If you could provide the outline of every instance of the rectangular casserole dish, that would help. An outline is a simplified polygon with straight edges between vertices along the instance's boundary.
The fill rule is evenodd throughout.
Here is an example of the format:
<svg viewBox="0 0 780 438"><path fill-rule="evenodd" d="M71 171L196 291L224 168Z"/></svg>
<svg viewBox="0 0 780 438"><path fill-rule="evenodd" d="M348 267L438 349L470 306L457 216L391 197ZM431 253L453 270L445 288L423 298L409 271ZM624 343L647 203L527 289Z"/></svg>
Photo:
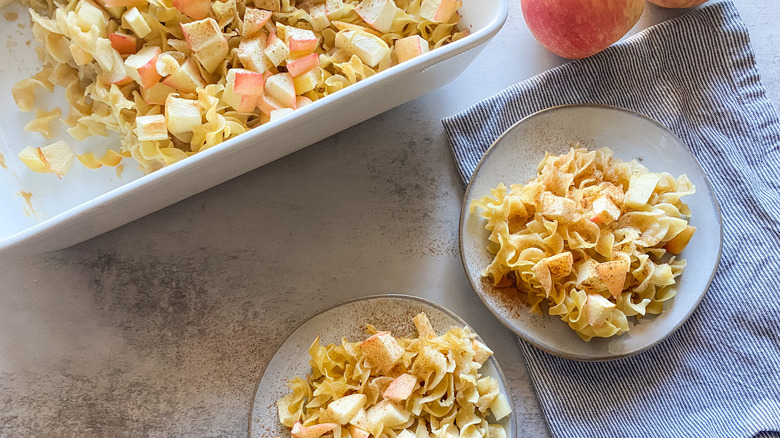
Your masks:
<svg viewBox="0 0 780 438"><path fill-rule="evenodd" d="M68 174L59 179L54 174L37 174L26 168L16 156L26 146L42 146L58 139L66 140L79 153L94 151L97 155L108 146L119 146L115 137L95 137L79 143L62 131L52 140L43 139L40 134L24 132L23 127L34 115L20 112L13 101L11 89L16 82L40 70L40 62L35 54L27 11L17 3L5 9L3 13L17 13L20 17L13 22L1 17L0 40L7 42L0 63L0 220L0 255L44 252L64 248L101 234L298 150L446 84L456 78L477 56L486 43L499 31L507 16L507 0L463 0L461 28L470 30L469 36L389 69L296 111L283 119L259 127L210 149L147 175L138 170L134 161L125 159L122 173L113 168L88 169L76 163ZM44 108L59 106L67 108L59 88L52 97L39 96Z"/></svg>

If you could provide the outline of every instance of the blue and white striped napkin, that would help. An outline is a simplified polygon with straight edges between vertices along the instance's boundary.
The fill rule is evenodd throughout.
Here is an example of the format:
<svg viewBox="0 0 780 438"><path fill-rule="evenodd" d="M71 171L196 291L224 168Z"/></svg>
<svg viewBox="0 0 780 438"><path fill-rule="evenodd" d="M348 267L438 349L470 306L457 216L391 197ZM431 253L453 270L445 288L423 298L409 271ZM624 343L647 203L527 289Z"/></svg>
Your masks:
<svg viewBox="0 0 780 438"><path fill-rule="evenodd" d="M681 328L661 344L641 354L625 359L600 363L575 362L551 356L520 340L530 374L553 435L560 437L727 437L776 436L780 428L780 121L761 84L746 28L732 3L722 2L696 10L647 30L588 59L574 61L509 88L463 112L443 120L462 179L467 180L486 149L505 130L525 116L551 106L575 103L599 103L629 108L661 121L688 145L709 177L721 205L724 228L724 246L719 269L707 294L694 314Z"/></svg>

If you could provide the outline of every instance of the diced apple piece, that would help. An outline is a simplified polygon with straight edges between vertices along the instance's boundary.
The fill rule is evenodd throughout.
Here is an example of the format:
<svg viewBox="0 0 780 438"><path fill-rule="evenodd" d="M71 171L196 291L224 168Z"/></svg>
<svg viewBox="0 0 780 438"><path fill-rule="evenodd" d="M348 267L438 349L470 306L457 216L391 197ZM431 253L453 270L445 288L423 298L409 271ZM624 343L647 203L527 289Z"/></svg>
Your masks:
<svg viewBox="0 0 780 438"><path fill-rule="evenodd" d="M545 259L547 265L553 278L562 278L568 276L571 272L573 265L573 254L567 251L567 252L560 253Z"/></svg>
<svg viewBox="0 0 780 438"><path fill-rule="evenodd" d="M336 47L342 49L346 50L358 56L364 63L370 67L375 67L384 58L389 55L390 49L382 39L365 31L353 30L349 29L340 31L336 34L335 43Z"/></svg>
<svg viewBox="0 0 780 438"><path fill-rule="evenodd" d="M140 141L156 141L168 139L168 131L166 123L166 119L164 115L160 114L158 115L149 115L136 117L136 124L135 133Z"/></svg>
<svg viewBox="0 0 780 438"><path fill-rule="evenodd" d="M151 28L139 10L135 6L134 8L129 9L124 13L123 18L129 27L137 37L144 38L151 33Z"/></svg>
<svg viewBox="0 0 780 438"><path fill-rule="evenodd" d="M448 22L455 12L458 6L458 0L423 0L420 9L420 16L425 19L434 22Z"/></svg>
<svg viewBox="0 0 780 438"><path fill-rule="evenodd" d="M499 393L497 397L493 401L489 407L492 414L496 421L499 421L511 414L512 409L509 402L507 398L503 393Z"/></svg>
<svg viewBox="0 0 780 438"><path fill-rule="evenodd" d="M296 108L299 109L309 105L314 102L312 102L312 100L305 96L296 96Z"/></svg>
<svg viewBox="0 0 780 438"><path fill-rule="evenodd" d="M295 59L287 59L286 66L287 70L293 77L297 77L319 66L319 55L315 53L312 53L303 57Z"/></svg>
<svg viewBox="0 0 780 438"><path fill-rule="evenodd" d="M109 34L108 37L111 43L112 47L116 50L121 54L126 55L131 55L137 53L137 38L132 35L128 35L116 32Z"/></svg>
<svg viewBox="0 0 780 438"><path fill-rule="evenodd" d="M265 87L267 94L277 101L286 108L295 108L296 96L294 82L292 76L288 73L279 73L266 78Z"/></svg>
<svg viewBox="0 0 780 438"><path fill-rule="evenodd" d="M598 327L602 326L609 315L616 306L616 304L611 302L606 298L598 294L589 294L586 301L585 307L587 311L588 322L591 326Z"/></svg>
<svg viewBox="0 0 780 438"><path fill-rule="evenodd" d="M317 36L310 30L287 26L285 29L284 39L288 47L291 52L313 52L317 47L319 40Z"/></svg>
<svg viewBox="0 0 780 438"><path fill-rule="evenodd" d="M140 88L141 96L146 103L153 105L164 105L169 94L175 93L175 89L163 83L157 83L148 88Z"/></svg>
<svg viewBox="0 0 780 438"><path fill-rule="evenodd" d="M236 0L217 0L211 3L211 8L220 29L223 29L235 20L237 19L238 15Z"/></svg>
<svg viewBox="0 0 780 438"><path fill-rule="evenodd" d="M563 223L568 223L573 221L577 208L576 204L573 200L566 198L553 195L549 193L545 193L541 200L541 214L546 217Z"/></svg>
<svg viewBox="0 0 780 438"><path fill-rule="evenodd" d="M259 33L272 16L271 12L267 10L258 9L247 7L244 14L242 30L242 37L247 38L252 37Z"/></svg>
<svg viewBox="0 0 780 438"><path fill-rule="evenodd" d="M25 147L18 155L19 159L29 168L34 171L40 173L54 173L59 177L67 173L75 159L75 155L71 148L63 141L58 141L50 145L42 147Z"/></svg>
<svg viewBox="0 0 780 438"><path fill-rule="evenodd" d="M365 394L352 394L337 399L328 404L327 411L330 417L337 423L341 425L346 425L360 410L365 405L367 398Z"/></svg>
<svg viewBox="0 0 780 438"><path fill-rule="evenodd" d="M249 70L237 68L233 68L228 71L227 78L227 84L230 85L234 92L238 94L259 96L263 94L264 84L264 78L262 74Z"/></svg>
<svg viewBox="0 0 780 438"><path fill-rule="evenodd" d="M696 227L688 225L674 237L665 244L664 249L669 252L673 254L680 254L685 248L694 234Z"/></svg>
<svg viewBox="0 0 780 438"><path fill-rule="evenodd" d="M211 0L173 0L171 5L185 15L195 20L201 20L208 17L211 7Z"/></svg>
<svg viewBox="0 0 780 438"><path fill-rule="evenodd" d="M325 4L318 4L311 7L309 11L310 23L312 27L315 32L319 32L326 28L330 26L330 21L327 16Z"/></svg>
<svg viewBox="0 0 780 438"><path fill-rule="evenodd" d="M618 219L621 213L620 208L614 203L610 197L606 195L602 195L593 201L592 209L593 211L593 215L590 220L595 223L598 224L608 225Z"/></svg>
<svg viewBox="0 0 780 438"><path fill-rule="evenodd" d="M271 32L268 37L266 42L266 46L263 51L274 66L278 66L290 55L290 51L287 45L273 32Z"/></svg>
<svg viewBox="0 0 780 438"><path fill-rule="evenodd" d="M280 102L267 94L263 94L265 95L260 96L257 102L257 106L263 114L270 116L274 111L280 110L286 108ZM281 113L277 113L277 117L278 119Z"/></svg>
<svg viewBox="0 0 780 438"><path fill-rule="evenodd" d="M318 67L314 68L301 75L294 78L294 85L296 94L301 95L311 90L314 90L319 83L321 76L321 69Z"/></svg>
<svg viewBox="0 0 780 438"><path fill-rule="evenodd" d="M360 348L364 351L370 363L377 368L380 373L386 373L395 366L398 361L403 356L404 350L397 342L390 332L385 331L376 333L365 340L360 344Z"/></svg>
<svg viewBox="0 0 780 438"><path fill-rule="evenodd" d="M370 433L354 425L349 425L347 428L350 434L351 438L369 438Z"/></svg>
<svg viewBox="0 0 780 438"><path fill-rule="evenodd" d="M483 364L494 354L492 350L483 343L473 338L472 343L472 347L475 353L474 360L481 365Z"/></svg>
<svg viewBox="0 0 780 438"><path fill-rule="evenodd" d="M404 373L394 379L383 394L383 398L396 402L401 402L405 401L410 397L417 385L417 378L412 375Z"/></svg>
<svg viewBox="0 0 780 438"><path fill-rule="evenodd" d="M222 101L234 108L236 111L248 113L253 112L257 105L258 99L263 93L263 84L264 80L262 74L249 70L237 68L233 68L228 71L226 78L226 82L225 89L222 96Z"/></svg>
<svg viewBox="0 0 780 438"><path fill-rule="evenodd" d="M364 0L355 8L355 12L368 24L375 29L383 33L390 32L397 9L394 0Z"/></svg>
<svg viewBox="0 0 780 438"><path fill-rule="evenodd" d="M205 88L207 84L205 83L195 62L194 58L189 58L178 70L166 77L163 81L164 84L185 93L195 93L198 88Z"/></svg>
<svg viewBox="0 0 780 438"><path fill-rule="evenodd" d="M576 278L576 285L588 291L593 290L597 290L601 286L601 282L597 275L596 268L598 266L598 262L592 259L589 259L578 266Z"/></svg>
<svg viewBox="0 0 780 438"><path fill-rule="evenodd" d="M533 266L531 270L537 280L540 284L542 288L548 295L552 293L553 285L552 276L549 268L546 262L546 259L542 259Z"/></svg>
<svg viewBox="0 0 780 438"><path fill-rule="evenodd" d="M616 298L621 295L625 281L626 275L630 267L629 261L626 259L622 259L601 263L596 266L596 272L597 276L608 289L611 295Z"/></svg>
<svg viewBox="0 0 780 438"><path fill-rule="evenodd" d="M624 196L624 205L631 208L639 208L645 205L648 201L660 180L660 175L656 173L636 173L631 175L629 187Z"/></svg>
<svg viewBox="0 0 780 438"><path fill-rule="evenodd" d="M212 18L207 18L201 20L180 24L185 38L195 57L208 73L213 73L224 60L228 53L229 49L228 42L218 26L218 23Z"/></svg>
<svg viewBox="0 0 780 438"><path fill-rule="evenodd" d="M398 62L401 63L430 51L428 42L418 35L408 36L395 41L395 51Z"/></svg>
<svg viewBox="0 0 780 438"><path fill-rule="evenodd" d="M252 37L242 39L238 48L238 57L244 67L253 71L263 73L275 66L273 64L263 52L266 46L267 35L264 33L260 33Z"/></svg>
<svg viewBox="0 0 780 438"><path fill-rule="evenodd" d="M161 80L161 76L157 70L156 65L158 57L161 52L160 48L156 46L146 46L137 53L129 56L125 61L125 69L128 76L129 76L144 88L149 88Z"/></svg>
<svg viewBox="0 0 780 438"><path fill-rule="evenodd" d="M296 422L293 426L291 433L292 438L317 438L325 434L340 426L334 423L322 423L307 427L302 426L300 422Z"/></svg>
<svg viewBox="0 0 780 438"><path fill-rule="evenodd" d="M397 404L389 400L382 400L367 410L367 417L369 425L383 424L385 428L398 426L406 423L409 419L411 413Z"/></svg>
<svg viewBox="0 0 780 438"><path fill-rule="evenodd" d="M199 102L196 100L180 98L173 95L169 95L165 104L165 118L167 122L168 131L175 135L179 135L188 133L192 131L193 127L200 125L202 123L201 108Z"/></svg>

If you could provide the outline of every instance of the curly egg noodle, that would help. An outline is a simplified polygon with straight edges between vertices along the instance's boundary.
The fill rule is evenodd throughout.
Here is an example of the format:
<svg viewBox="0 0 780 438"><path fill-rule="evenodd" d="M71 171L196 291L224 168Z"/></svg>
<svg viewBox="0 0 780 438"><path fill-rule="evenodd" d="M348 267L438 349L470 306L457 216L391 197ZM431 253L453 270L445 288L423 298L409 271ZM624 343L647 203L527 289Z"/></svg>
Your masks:
<svg viewBox="0 0 780 438"><path fill-rule="evenodd" d="M69 126L68 132L75 140L118 133L121 148L103 153L78 155L80 163L90 168L118 165L124 157L133 157L147 173L209 148L393 66L401 60L396 41L419 35L420 40L412 39L422 53L467 36L468 31L458 31L458 13L443 17L429 10L428 0L363 1L355 0L231 0L206 2L205 18L196 20L178 10L172 0L24 0L31 6L32 29L43 70L13 87L13 96L21 111L36 110L36 92L62 87L69 104L68 115L62 118L59 109L38 112L26 129L52 137L51 121L61 120ZM242 97L238 104L228 88L232 69L248 70L265 75L265 102L273 102L268 97L271 82L290 85L294 62L313 52L318 57L314 67L294 77L295 95L293 101L256 106ZM183 107L195 108L186 127L172 126L167 113L167 96L176 96ZM191 47L182 26L197 22L198 31L210 28L216 36L201 47ZM154 53L153 73L125 73L129 56ZM303 50L290 45L290 34L312 31L317 41L315 46ZM168 126L161 134L143 135L140 121L159 121L163 115ZM255 17L271 15L259 30L247 25L249 13ZM367 23L360 17L375 14L382 6L380 17L393 17L381 23ZM217 61L205 55L215 47L224 47L224 54ZM201 3L195 0L181 0L178 5ZM181 76L192 79L182 86ZM281 74L288 77L276 80L271 77ZM178 80L165 82L179 73ZM461 3L453 0L453 10Z"/></svg>
<svg viewBox="0 0 780 438"><path fill-rule="evenodd" d="M488 249L495 256L483 274L498 287L514 287L526 297L532 312L541 313L545 303L550 315L558 315L584 340L623 334L629 330L627 317L661 313L665 302L676 295L676 280L683 272L687 262L676 257L685 247L696 229L688 223L691 211L680 199L695 192L694 186L685 175L675 178L667 173L653 173L635 161L627 163L612 157L612 151L606 148L590 151L577 147L558 157L547 153L539 165L537 177L523 185L500 186L491 190L491 194L473 202L470 211L479 208L490 232Z"/></svg>
<svg viewBox="0 0 780 438"><path fill-rule="evenodd" d="M306 379L297 377L287 383L293 391L277 402L280 423L291 428L293 438L325 436L337 438L442 438L453 437L476 438L480 437L505 438L506 434L501 425L488 422L489 414L497 422L512 412L508 401L499 389L498 380L480 373L481 366L492 354L491 350L476 338L476 334L468 328L454 328L437 337L426 315L422 313L412 318L418 333L418 338L395 338L388 332L382 332L369 325L366 330L371 336L362 342L350 342L343 337L339 345L322 346L317 338L310 347L312 374Z"/></svg>

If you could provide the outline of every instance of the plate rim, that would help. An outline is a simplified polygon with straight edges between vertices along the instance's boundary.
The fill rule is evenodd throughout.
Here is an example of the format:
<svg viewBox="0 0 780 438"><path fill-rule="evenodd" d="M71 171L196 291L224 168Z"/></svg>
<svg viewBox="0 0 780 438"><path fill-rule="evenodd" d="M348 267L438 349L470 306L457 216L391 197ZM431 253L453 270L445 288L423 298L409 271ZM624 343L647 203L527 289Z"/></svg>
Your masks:
<svg viewBox="0 0 780 438"><path fill-rule="evenodd" d="M485 151L475 167L473 172L467 183L462 200L458 228L458 244L461 261L465 274L475 293L494 316L498 320L521 340L547 353L562 358L582 362L604 362L617 360L636 355L656 346L665 340L685 323L699 306L709 289L716 274L722 256L723 240L723 233L722 214L716 193L709 178L696 157L691 151L687 144L664 124L649 116L638 111L619 106L596 103L576 103L551 106L527 115L514 123L497 137ZM467 203L472 191L474 182L485 161L501 142L509 133L528 120L546 113L574 108L587 108L600 110L621 112L643 120L666 132L680 147L681 151L690 158L700 172L706 184L709 201L714 209L718 235L718 249L716 258L705 286L696 301L685 314L681 320L672 327L664 334L647 345L629 352L596 356L590 356L570 353L558 350L538 341L532 337L518 331L509 320L495 311L493 307L488 304L479 287L472 280L464 253L465 220L470 213Z"/></svg>
<svg viewBox="0 0 780 438"><path fill-rule="evenodd" d="M461 317L449 309L428 299L412 295L396 293L388 294L375 294L358 297L339 302L309 314L304 320L292 329L277 347L267 362L263 366L259 376L255 382L250 401L250 406L247 424L247 437L252 438L252 421L254 416L257 393L268 366L273 359L292 336L312 319L322 314L351 303L363 301L370 301L380 299L393 299L401 301L407 300L416 301L431 307L445 314L460 324L468 327L476 334L476 338L484 343L482 337ZM500 386L505 392L512 408L508 422L511 429L511 437L517 437L517 414L514 403L514 398L505 375L495 355L491 355L488 360L492 361L497 373Z"/></svg>

